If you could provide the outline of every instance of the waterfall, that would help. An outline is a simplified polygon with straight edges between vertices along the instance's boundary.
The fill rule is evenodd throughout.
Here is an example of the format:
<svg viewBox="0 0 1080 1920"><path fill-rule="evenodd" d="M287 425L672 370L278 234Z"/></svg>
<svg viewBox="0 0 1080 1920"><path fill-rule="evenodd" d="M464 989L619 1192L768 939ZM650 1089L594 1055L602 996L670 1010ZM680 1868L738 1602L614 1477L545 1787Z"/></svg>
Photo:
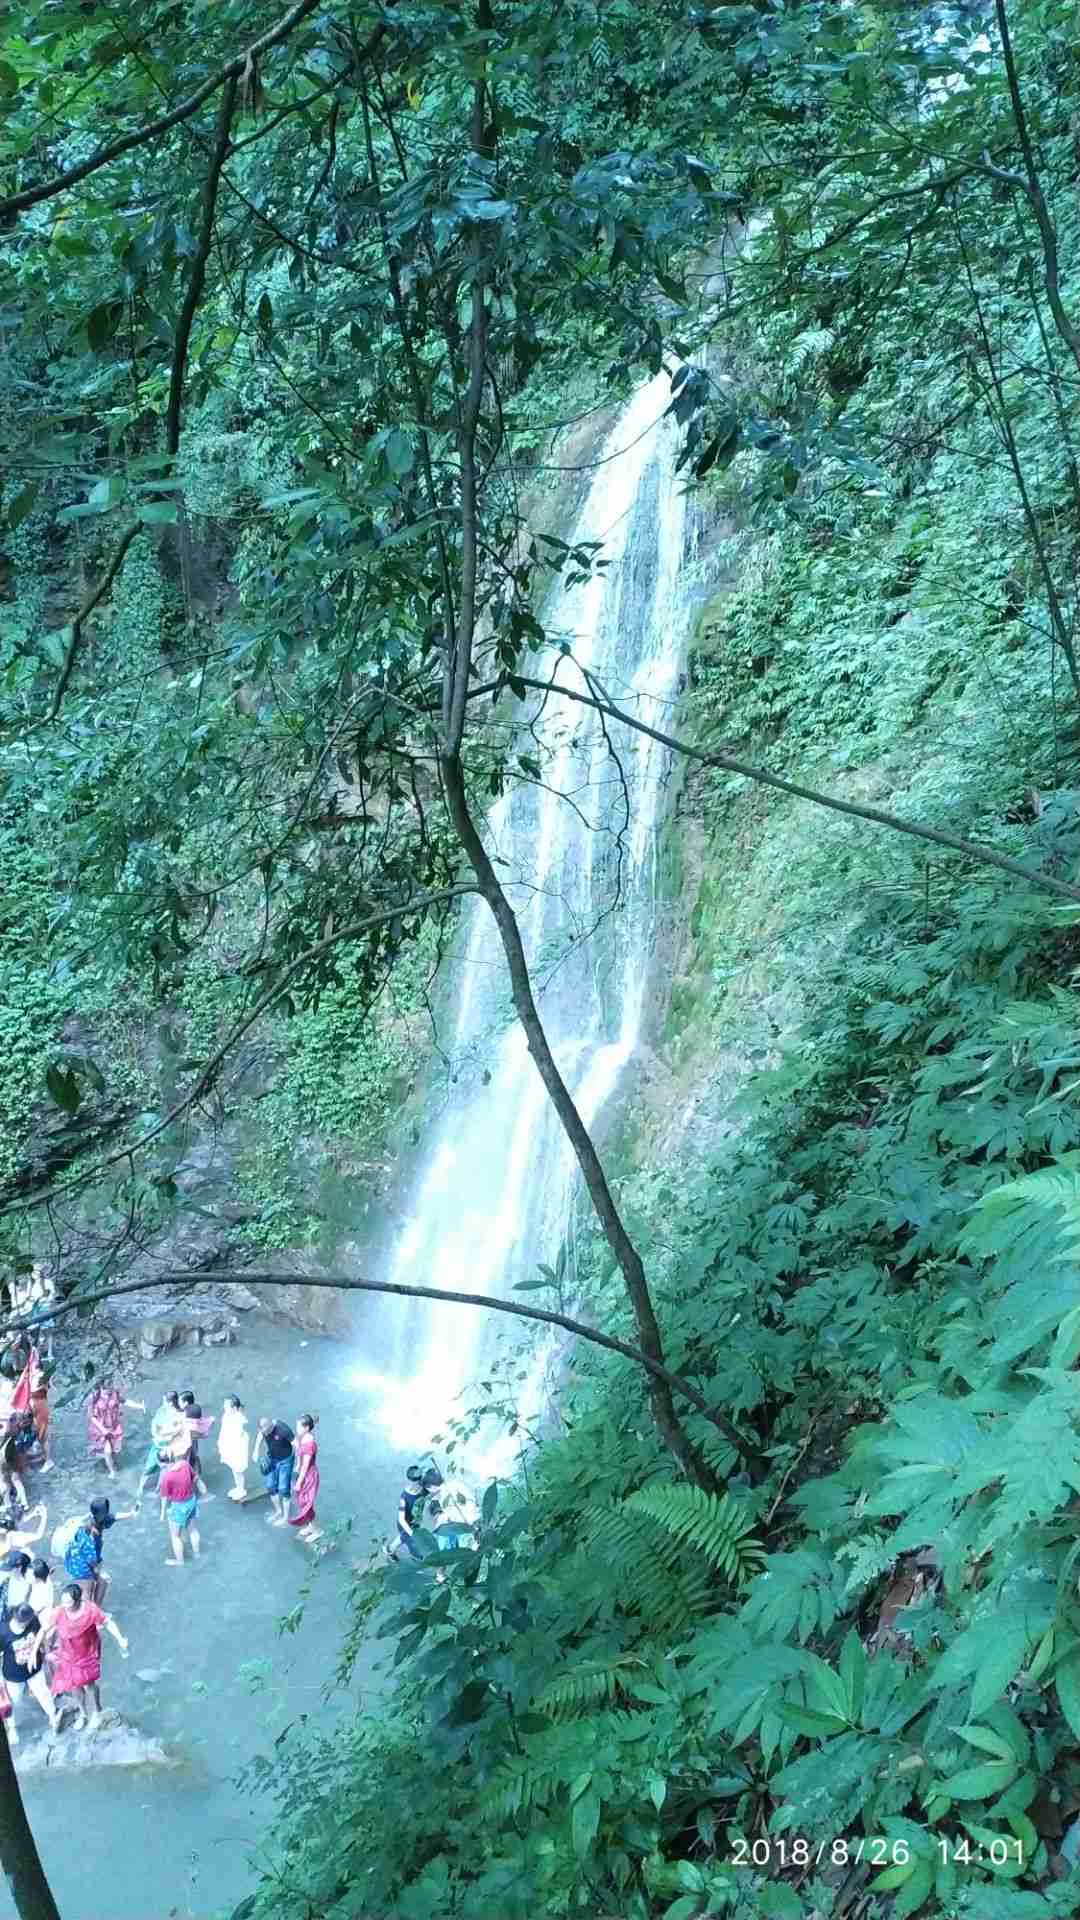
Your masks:
<svg viewBox="0 0 1080 1920"><path fill-rule="evenodd" d="M643 735L603 729L594 711L554 696L539 713L537 700L513 714L515 749L540 761L542 783L516 783L487 818L488 843L519 919L541 1014L556 1061L587 1124L592 1124L616 1086L640 1035L650 974L655 839L668 755ZM505 962L488 906L478 899L467 910L456 949L454 1031L447 1045L454 1077L446 1107L432 1121L431 1137L387 1278L506 1297L543 1262L553 1265L570 1220L577 1167L512 1012ZM541 664L571 687L587 692L581 669L587 667L614 701L660 727L668 717L686 638L685 502L674 474L674 432L661 418L671 393L663 373L638 391L604 444L571 543L601 542L606 568L554 594L544 620L551 644ZM479 1379L497 1335L516 1326L505 1316L417 1301L403 1312L391 1372L364 1383L375 1388L375 1411L396 1445L415 1454L460 1409L459 1396ZM501 1443L469 1460L476 1473L506 1471L517 1448ZM517 1399L523 1420L538 1394L543 1359L537 1359Z"/></svg>

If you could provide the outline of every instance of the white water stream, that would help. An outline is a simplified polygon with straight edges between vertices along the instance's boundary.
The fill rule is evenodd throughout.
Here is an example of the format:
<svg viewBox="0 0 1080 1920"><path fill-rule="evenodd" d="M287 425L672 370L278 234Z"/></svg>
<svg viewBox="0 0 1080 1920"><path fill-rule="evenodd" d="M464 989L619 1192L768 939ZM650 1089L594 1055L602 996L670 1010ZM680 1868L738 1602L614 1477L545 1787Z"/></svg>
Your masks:
<svg viewBox="0 0 1080 1920"><path fill-rule="evenodd" d="M537 721L538 746L524 729L538 703L522 711L518 748L540 760L543 784L516 785L487 818L487 839L519 918L540 1009L555 1058L587 1124L596 1120L638 1043L650 979L655 841L669 756L645 737L622 728L608 743L595 712L555 697ZM470 905L458 943L455 1029L447 1047L455 1077L446 1107L431 1120L429 1145L387 1278L512 1298L516 1282L536 1278L538 1262L554 1264L569 1223L578 1170L512 1012L505 962L488 906L479 899ZM686 505L674 472L675 432L660 420L671 394L663 373L636 394L602 448L571 542L602 541L607 568L552 598L544 624L554 643L541 664L574 690L589 692L581 668L588 668L613 700L650 724L666 726L687 637ZM376 1389L378 1414L394 1445L416 1454L462 1408L460 1397L488 1369L496 1336L523 1324L475 1309L414 1303L402 1314L396 1352L386 1375L356 1374L357 1385ZM507 1471L517 1446L504 1438L486 1449L474 1446L468 1464L477 1474ZM526 1425L540 1395L546 1346L540 1341L516 1398ZM529 1304L548 1304L550 1295L530 1292ZM558 641L569 642L572 658L561 657Z"/></svg>

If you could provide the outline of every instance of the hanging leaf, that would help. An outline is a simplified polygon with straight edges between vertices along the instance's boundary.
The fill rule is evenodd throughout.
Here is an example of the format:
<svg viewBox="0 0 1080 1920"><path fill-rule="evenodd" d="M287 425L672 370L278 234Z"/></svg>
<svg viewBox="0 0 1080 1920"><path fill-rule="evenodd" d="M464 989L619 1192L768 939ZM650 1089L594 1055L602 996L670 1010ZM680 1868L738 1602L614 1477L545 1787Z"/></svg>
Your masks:
<svg viewBox="0 0 1080 1920"><path fill-rule="evenodd" d="M1075 1738L1080 1742L1080 1652L1074 1651L1061 1662L1054 1675L1060 1707Z"/></svg>
<svg viewBox="0 0 1080 1920"><path fill-rule="evenodd" d="M385 457L392 474L397 478L403 478L412 470L414 463L414 452L411 442L405 433L399 429L395 429L388 435L384 450Z"/></svg>
<svg viewBox="0 0 1080 1920"><path fill-rule="evenodd" d="M81 1102L81 1096L75 1076L71 1071L63 1071L55 1065L50 1065L46 1071L46 1085L52 1100L67 1113L74 1116L78 1112Z"/></svg>
<svg viewBox="0 0 1080 1920"><path fill-rule="evenodd" d="M123 302L114 300L105 302L94 308L87 318L86 325L88 343L92 351L101 352L113 338L119 325L123 312Z"/></svg>
<svg viewBox="0 0 1080 1920"><path fill-rule="evenodd" d="M40 482L35 480L25 484L13 498L7 507L6 518L9 529L13 530L32 512L40 487Z"/></svg>

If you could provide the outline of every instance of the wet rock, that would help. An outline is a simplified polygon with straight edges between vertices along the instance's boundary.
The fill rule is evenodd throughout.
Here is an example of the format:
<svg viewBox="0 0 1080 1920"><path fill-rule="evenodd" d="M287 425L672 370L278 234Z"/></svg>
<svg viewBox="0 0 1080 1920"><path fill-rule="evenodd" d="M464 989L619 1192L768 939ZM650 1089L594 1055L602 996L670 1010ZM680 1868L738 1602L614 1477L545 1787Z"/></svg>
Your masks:
<svg viewBox="0 0 1080 1920"><path fill-rule="evenodd" d="M139 1352L144 1359L153 1359L162 1353L181 1346L224 1345L233 1343L234 1335L227 1316L223 1313L211 1313L201 1316L147 1321L139 1328Z"/></svg>
<svg viewBox="0 0 1080 1920"><path fill-rule="evenodd" d="M150 1359L172 1347L176 1340L176 1329L172 1323L157 1321L147 1321L139 1328L139 1349L142 1357Z"/></svg>
<svg viewBox="0 0 1080 1920"><path fill-rule="evenodd" d="M54 1737L50 1732L35 1740L24 1739L14 1751L15 1764L20 1774L48 1771L61 1771L149 1765L171 1767L180 1763L167 1753L160 1740L144 1734L123 1720L117 1712L106 1709L96 1727L60 1732Z"/></svg>

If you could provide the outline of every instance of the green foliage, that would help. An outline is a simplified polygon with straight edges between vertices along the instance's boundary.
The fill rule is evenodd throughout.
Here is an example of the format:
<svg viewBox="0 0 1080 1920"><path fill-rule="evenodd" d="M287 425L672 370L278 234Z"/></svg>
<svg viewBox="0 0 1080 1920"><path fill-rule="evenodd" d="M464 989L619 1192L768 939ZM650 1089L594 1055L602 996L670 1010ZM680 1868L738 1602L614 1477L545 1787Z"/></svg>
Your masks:
<svg viewBox="0 0 1080 1920"><path fill-rule="evenodd" d="M668 361L682 461L734 529L717 565L738 573L693 659L687 724L1071 877L1080 855L1075 765L1075 357L1051 303L1037 194L1007 178L1025 159L999 46L967 16L861 6L595 8L310 12L263 63L270 113L247 99L184 360L178 322L207 203L206 124L184 122L3 232L12 397L4 395L3 866L4 1172L24 1174L48 1090L67 1121L93 1075L70 1059L72 1013L91 1031L76 1053L153 1125L266 993L280 993L261 1064L276 1071L236 1173L264 1245L318 1230L291 1156L313 1142L339 1178L372 1161L421 1051L416 1018L446 925L408 903L457 879L459 854L432 777L449 601L466 570L460 424L473 303L489 302L482 400L478 681L511 679L544 641L533 607L548 571L522 540L517 477L562 409L583 411ZM359 1579L340 1679L366 1636L385 1640L400 1686L379 1726L363 1711L324 1739L301 1730L258 1772L283 1856L247 1909L282 1920L476 1920L604 1912L635 1920L823 1914L845 1905L856 1847L869 1851L868 1912L1052 1920L1075 1909L1077 1883L1055 1879L1053 1813L1080 1804L1077 1554L1077 914L971 864L747 794L742 780L712 773L682 790L694 970L663 1042L709 1121L696 1154L654 1120L620 1196L646 1255L669 1360L755 1433L770 1465L762 1484L703 1495L672 1481L639 1382L609 1358L581 1357L523 1487L486 1504L482 1547ZM132 52L115 14L33 5L4 29L0 166L17 188L94 153L102 125L130 127L158 110L158 66L197 88L265 26L227 2L193 20L153 6L137 20L157 65ZM1022 87L1070 314L1076 309L1075 61L1061 0L1015 7ZM187 1135L166 1128L139 1180L118 1179L101 1206L157 1229ZM483 726L476 703L465 750L474 793L496 795L521 769L512 728ZM576 1279L599 1323L629 1330L604 1247L582 1245ZM132 524L141 531L60 681L78 608ZM183 389L179 458L162 455L165 400ZM687 1427L723 1477L735 1469L699 1417ZM483 69L482 141L463 109ZM780 1852L814 1833L824 1853ZM58 68L86 76L60 99Z"/></svg>

